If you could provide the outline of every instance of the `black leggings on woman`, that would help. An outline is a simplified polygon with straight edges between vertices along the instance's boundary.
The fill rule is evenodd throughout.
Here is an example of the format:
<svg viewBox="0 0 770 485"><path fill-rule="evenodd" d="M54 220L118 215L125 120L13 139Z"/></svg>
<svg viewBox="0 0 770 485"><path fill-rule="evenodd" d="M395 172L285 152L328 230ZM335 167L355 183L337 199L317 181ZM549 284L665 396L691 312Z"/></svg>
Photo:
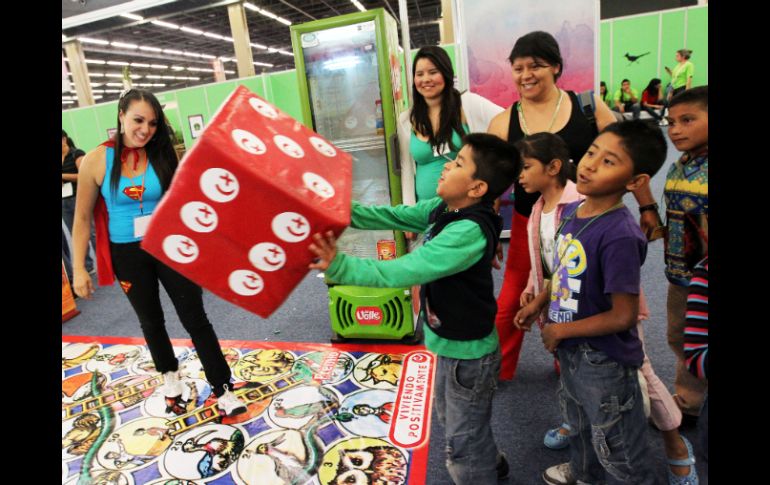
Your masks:
<svg viewBox="0 0 770 485"><path fill-rule="evenodd" d="M165 319L161 305L158 281L162 283L174 306L181 323L189 334L203 366L207 379L211 385L216 396L220 396L224 391L223 384L230 384L231 372L224 358L215 332L205 313L202 300L202 291L200 287L161 262L139 247L140 242L133 243L110 243L111 255L114 272L140 321L142 331L157 371L163 373L178 370L178 361L174 353L171 342L165 327Z"/></svg>

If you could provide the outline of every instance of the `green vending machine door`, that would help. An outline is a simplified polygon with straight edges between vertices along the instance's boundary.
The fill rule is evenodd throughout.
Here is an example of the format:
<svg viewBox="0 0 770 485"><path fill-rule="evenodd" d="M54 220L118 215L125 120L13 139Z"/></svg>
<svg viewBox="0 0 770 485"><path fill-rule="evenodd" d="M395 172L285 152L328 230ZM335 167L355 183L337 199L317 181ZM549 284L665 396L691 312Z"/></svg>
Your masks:
<svg viewBox="0 0 770 485"><path fill-rule="evenodd" d="M398 53L396 21L381 8L292 26L291 30L304 123L353 157L353 199L365 205L398 205L401 201L396 125L397 117L403 109ZM333 330L338 338L402 339L414 336L415 329L410 290L406 288L389 289L340 286L330 287L330 316ZM390 259L405 254L407 248L401 231L383 230L373 231L348 228L338 240L338 251L361 258Z"/></svg>

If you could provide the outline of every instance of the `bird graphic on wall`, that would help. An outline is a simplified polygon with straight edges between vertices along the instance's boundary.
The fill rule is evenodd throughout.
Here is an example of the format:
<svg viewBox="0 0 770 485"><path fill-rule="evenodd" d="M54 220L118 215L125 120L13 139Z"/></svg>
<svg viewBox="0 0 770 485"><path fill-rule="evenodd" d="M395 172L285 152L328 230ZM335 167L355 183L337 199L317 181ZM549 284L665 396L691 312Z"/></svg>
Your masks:
<svg viewBox="0 0 770 485"><path fill-rule="evenodd" d="M649 54L649 52L644 53L639 55L631 55L627 52L626 54L625 52L625 56L629 61L629 65L635 62L640 58L644 56Z"/></svg>

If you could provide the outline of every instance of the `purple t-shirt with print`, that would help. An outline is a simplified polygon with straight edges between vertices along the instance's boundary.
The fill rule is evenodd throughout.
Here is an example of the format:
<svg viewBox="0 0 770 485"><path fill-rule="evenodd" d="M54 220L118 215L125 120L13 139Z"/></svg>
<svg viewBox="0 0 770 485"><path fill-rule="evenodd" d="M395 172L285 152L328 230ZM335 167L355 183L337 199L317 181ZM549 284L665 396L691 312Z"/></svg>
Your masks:
<svg viewBox="0 0 770 485"><path fill-rule="evenodd" d="M626 207L615 209L597 218L587 226L591 218L578 218L573 215L580 201L565 206L563 214L566 222L557 236L554 267L559 269L553 275L552 291L548 311L548 323L574 322L612 309L611 294L616 293L639 294L641 268L646 256L647 242L638 224ZM563 340L559 346L570 347L585 342L604 352L612 359L624 365L640 366L643 359L642 346L635 327L630 330L597 337L585 337Z"/></svg>

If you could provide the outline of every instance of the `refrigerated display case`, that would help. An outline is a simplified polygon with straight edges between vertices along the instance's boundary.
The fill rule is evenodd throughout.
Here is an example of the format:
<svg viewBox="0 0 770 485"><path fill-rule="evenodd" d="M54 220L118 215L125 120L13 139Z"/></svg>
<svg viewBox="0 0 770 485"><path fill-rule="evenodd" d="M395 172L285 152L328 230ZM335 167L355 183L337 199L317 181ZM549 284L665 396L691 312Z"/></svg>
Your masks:
<svg viewBox="0 0 770 485"><path fill-rule="evenodd" d="M401 203L400 169L396 133L396 120L405 108L401 83L397 23L383 8L290 26L304 123L353 157L352 198L365 205L396 205ZM329 313L335 338L415 339L415 327L410 288L366 288L338 285L329 287ZM404 236L400 231L367 231L347 228L338 241L338 250L355 257L388 259L403 255L407 251Z"/></svg>

